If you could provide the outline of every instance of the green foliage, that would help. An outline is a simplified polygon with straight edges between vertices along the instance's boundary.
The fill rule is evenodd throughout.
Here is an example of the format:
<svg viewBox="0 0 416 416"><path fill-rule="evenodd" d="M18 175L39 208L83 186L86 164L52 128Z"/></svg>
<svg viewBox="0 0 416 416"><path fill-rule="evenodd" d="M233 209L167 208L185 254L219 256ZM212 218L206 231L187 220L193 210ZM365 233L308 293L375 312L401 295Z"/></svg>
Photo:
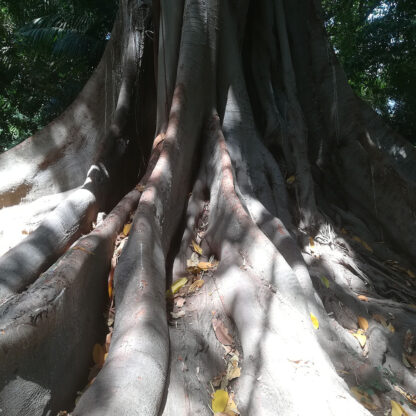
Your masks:
<svg viewBox="0 0 416 416"><path fill-rule="evenodd" d="M412 0L396 0L392 1L374 0L321 0L326 16L327 30L333 45L345 70L350 83L355 92L371 105L376 111L398 131L412 142L416 144L416 119L414 115L416 111L416 2Z"/></svg>
<svg viewBox="0 0 416 416"><path fill-rule="evenodd" d="M0 152L8 149L26 138L45 125L64 110L74 99L90 76L104 49L107 35L111 30L117 8L116 0L88 0L84 1L72 0L0 0Z"/></svg>

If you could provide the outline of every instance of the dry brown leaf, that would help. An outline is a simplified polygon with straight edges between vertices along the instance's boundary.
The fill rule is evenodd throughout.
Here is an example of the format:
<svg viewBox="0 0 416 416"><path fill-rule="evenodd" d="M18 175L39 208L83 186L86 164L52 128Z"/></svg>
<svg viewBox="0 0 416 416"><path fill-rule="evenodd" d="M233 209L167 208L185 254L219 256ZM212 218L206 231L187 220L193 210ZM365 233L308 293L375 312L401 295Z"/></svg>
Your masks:
<svg viewBox="0 0 416 416"><path fill-rule="evenodd" d="M141 184L137 184L139 185L136 185L135 189L139 191L140 192L144 192L145 188L145 186Z"/></svg>
<svg viewBox="0 0 416 416"><path fill-rule="evenodd" d="M93 354L93 360L96 365L102 366L104 363L104 357L106 352L104 347L97 343L98 344L94 344L92 356Z"/></svg>
<svg viewBox="0 0 416 416"><path fill-rule="evenodd" d="M386 319L381 315L379 314L374 314L372 318L378 322L383 325L383 327L387 328L388 326Z"/></svg>
<svg viewBox="0 0 416 416"><path fill-rule="evenodd" d="M369 301L368 297L364 295L359 295L357 296L359 300L367 302Z"/></svg>
<svg viewBox="0 0 416 416"><path fill-rule="evenodd" d="M192 241L192 247L194 251L195 252L200 255L204 254L203 253L203 251L201 247L193 240Z"/></svg>
<svg viewBox="0 0 416 416"><path fill-rule="evenodd" d="M212 321L213 328L216 336L219 342L224 345L232 345L235 343L234 342L233 338L229 335L228 330L223 323L223 322L216 318L213 318Z"/></svg>
<svg viewBox="0 0 416 416"><path fill-rule="evenodd" d="M409 268L407 271L408 276L412 278L416 278L416 276Z"/></svg>
<svg viewBox="0 0 416 416"><path fill-rule="evenodd" d="M192 283L188 290L188 292L189 294L194 292L198 289L202 287L204 285L204 281L203 279L199 279Z"/></svg>
<svg viewBox="0 0 416 416"><path fill-rule="evenodd" d="M395 328L394 327L390 322L387 327L388 330L389 328L390 332L394 333L395 332Z"/></svg>
<svg viewBox="0 0 416 416"><path fill-rule="evenodd" d="M416 354L411 355L407 354L406 353L406 358L409 363L415 368L416 368Z"/></svg>
<svg viewBox="0 0 416 416"><path fill-rule="evenodd" d="M227 381L240 377L241 373L241 369L238 367L239 359L237 355L233 354L228 363L227 368L226 376Z"/></svg>
<svg viewBox="0 0 416 416"><path fill-rule="evenodd" d="M357 320L358 320L358 323L359 327L365 331L367 330L369 325L367 319L363 317L359 316Z"/></svg>
<svg viewBox="0 0 416 416"><path fill-rule="evenodd" d="M197 266L199 269L203 271L212 270L216 268L218 264L218 261L213 261L212 263L210 262L199 262Z"/></svg>

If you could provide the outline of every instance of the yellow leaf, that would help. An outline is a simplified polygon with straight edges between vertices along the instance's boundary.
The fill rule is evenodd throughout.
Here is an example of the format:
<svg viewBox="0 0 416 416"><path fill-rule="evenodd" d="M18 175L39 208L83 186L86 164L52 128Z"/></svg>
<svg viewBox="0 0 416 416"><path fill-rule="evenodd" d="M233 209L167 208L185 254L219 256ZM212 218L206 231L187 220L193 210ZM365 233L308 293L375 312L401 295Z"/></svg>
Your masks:
<svg viewBox="0 0 416 416"><path fill-rule="evenodd" d="M357 387L351 387L350 391L355 398L368 409L370 410L374 410L378 409L378 406L376 405L368 394Z"/></svg>
<svg viewBox="0 0 416 416"><path fill-rule="evenodd" d="M319 329L319 322L317 318L314 314L310 313L311 320L313 325L315 329Z"/></svg>
<svg viewBox="0 0 416 416"><path fill-rule="evenodd" d="M407 273L409 276L409 277L414 278L416 278L416 275L409 269L408 268Z"/></svg>
<svg viewBox="0 0 416 416"><path fill-rule="evenodd" d="M329 288L330 287L330 283L327 277L326 276L322 276L321 279L322 283L327 287L325 288Z"/></svg>
<svg viewBox="0 0 416 416"><path fill-rule="evenodd" d="M359 300L368 302L368 297L364 295L359 295L357 296Z"/></svg>
<svg viewBox="0 0 416 416"><path fill-rule="evenodd" d="M98 343L94 345L93 350L93 359L94 363L101 366L102 365L103 365L105 358L105 349Z"/></svg>
<svg viewBox="0 0 416 416"><path fill-rule="evenodd" d="M192 293L196 291L196 290L200 288L204 285L204 280L202 279L198 279L200 280L197 280L193 283L191 285L188 290L188 293Z"/></svg>
<svg viewBox="0 0 416 416"><path fill-rule="evenodd" d="M228 392L224 390L217 390L213 393L212 404L212 410L215 412L224 412L227 406L229 397Z"/></svg>
<svg viewBox="0 0 416 416"><path fill-rule="evenodd" d="M192 241L192 246L194 251L200 255L204 254L203 253L203 251L201 247L193 240Z"/></svg>
<svg viewBox="0 0 416 416"><path fill-rule="evenodd" d="M181 278L174 283L172 285L170 289L166 292L166 296L170 296L174 294L180 290L188 281L189 280L185 277L184 277L182 278Z"/></svg>
<svg viewBox="0 0 416 416"><path fill-rule="evenodd" d="M355 334L354 332L353 335L359 342L362 348L365 346L366 342L367 339L365 335L364 335L362 330L358 330Z"/></svg>
<svg viewBox="0 0 416 416"><path fill-rule="evenodd" d="M239 415L240 413L233 399L232 394L229 397L227 405L224 411L226 415L231 416Z"/></svg>
<svg viewBox="0 0 416 416"><path fill-rule="evenodd" d="M382 315L378 314L374 314L373 316L373 320L374 319L381 324L386 328L388 327L387 321L386 320Z"/></svg>
<svg viewBox="0 0 416 416"><path fill-rule="evenodd" d="M402 408L400 404L393 400L391 400L391 404L392 410L391 415L394 416L409 416L407 412Z"/></svg>
<svg viewBox="0 0 416 416"><path fill-rule="evenodd" d="M359 316L358 319L358 321L359 327L365 331L367 330L369 325L367 320L363 317Z"/></svg>
<svg viewBox="0 0 416 416"><path fill-rule="evenodd" d="M361 243L365 249L371 252L373 252L373 248L372 250L371 246L368 245L368 243L362 240Z"/></svg>
<svg viewBox="0 0 416 416"><path fill-rule="evenodd" d="M123 228L123 234L126 236L128 236L132 225L130 222L129 224L125 224Z"/></svg>
<svg viewBox="0 0 416 416"><path fill-rule="evenodd" d="M291 175L291 176L287 178L286 182L290 185L295 182L296 178L295 175Z"/></svg>
<svg viewBox="0 0 416 416"><path fill-rule="evenodd" d="M309 237L309 244L311 248L314 248L315 244L314 239L311 237Z"/></svg>
<svg viewBox="0 0 416 416"><path fill-rule="evenodd" d="M110 299L112 299L113 288L112 281L108 281L108 294Z"/></svg>
<svg viewBox="0 0 416 416"><path fill-rule="evenodd" d="M395 332L395 328L394 327L390 322L387 327L388 330L389 328L390 332L394 333Z"/></svg>

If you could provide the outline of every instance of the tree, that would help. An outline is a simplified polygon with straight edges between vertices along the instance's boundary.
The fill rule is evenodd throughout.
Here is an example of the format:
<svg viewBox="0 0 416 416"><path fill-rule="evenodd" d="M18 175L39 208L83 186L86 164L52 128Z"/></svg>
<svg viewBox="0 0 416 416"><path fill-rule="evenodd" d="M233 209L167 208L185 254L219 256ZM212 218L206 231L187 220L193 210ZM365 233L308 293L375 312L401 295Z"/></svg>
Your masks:
<svg viewBox="0 0 416 416"><path fill-rule="evenodd" d="M141 2L122 0L109 44L97 69L75 102L57 119L33 137L0 156L1 176L9 179L0 185L3 223L11 223L14 215L33 227L41 212L46 212L38 227L1 257L0 356L1 409L11 415L52 413L73 408L76 392L86 385L92 349L97 363L104 361L94 344L104 341L103 314L107 303L107 278L113 279L115 318L109 353L99 374L76 403L73 415L154 415L211 414L210 381L238 363L242 374L230 383L240 412L249 415L346 414L363 415L393 407L411 412L415 382L414 327L415 271L415 151L353 93L327 40L318 2L305 0L232 1L198 0ZM182 290L182 310L166 290L183 275L204 285L193 295L189 286ZM131 212L133 221L114 272L114 245ZM98 212L110 210L107 217L90 230ZM224 400L227 376L216 394ZM220 413L226 410L215 401L214 406Z"/></svg>
<svg viewBox="0 0 416 416"><path fill-rule="evenodd" d="M355 92L372 106L383 118L387 122L410 141L415 142L416 130L413 117L416 107L415 97L416 93L415 75L416 71L416 36L414 18L416 11L416 6L414 2L406 0L396 1L387 1L379 0L363 2L359 0L355 1L329 1L324 0L323 4L325 11L327 28L335 48L338 52L342 65Z"/></svg>

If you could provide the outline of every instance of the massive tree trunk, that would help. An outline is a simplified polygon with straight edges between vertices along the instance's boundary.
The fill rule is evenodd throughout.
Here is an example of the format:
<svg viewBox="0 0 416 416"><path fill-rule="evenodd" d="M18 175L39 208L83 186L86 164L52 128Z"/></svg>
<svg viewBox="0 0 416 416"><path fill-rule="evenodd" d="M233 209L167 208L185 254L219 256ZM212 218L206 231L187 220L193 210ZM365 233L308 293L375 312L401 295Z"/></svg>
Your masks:
<svg viewBox="0 0 416 416"><path fill-rule="evenodd" d="M394 399L411 415L416 401L415 356L416 300L415 255L416 151L381 122L375 113L353 94L326 37L318 1L302 0L185 0L152 2L122 0L113 32L100 64L76 101L57 119L40 132L0 157L0 219L2 223L0 270L0 410L7 415L51 415L65 409L76 415L210 415L213 390L227 391L242 415L346 415L385 414ZM172 283L187 275L188 282L176 294L166 293ZM103 365L98 344L102 344L108 331L109 350ZM88 384L93 349L97 376ZM214 401L218 414L237 414ZM239 364L240 375L232 379L228 370ZM115 313L115 320L107 326L104 317ZM122 227L132 219L130 233Z"/></svg>

